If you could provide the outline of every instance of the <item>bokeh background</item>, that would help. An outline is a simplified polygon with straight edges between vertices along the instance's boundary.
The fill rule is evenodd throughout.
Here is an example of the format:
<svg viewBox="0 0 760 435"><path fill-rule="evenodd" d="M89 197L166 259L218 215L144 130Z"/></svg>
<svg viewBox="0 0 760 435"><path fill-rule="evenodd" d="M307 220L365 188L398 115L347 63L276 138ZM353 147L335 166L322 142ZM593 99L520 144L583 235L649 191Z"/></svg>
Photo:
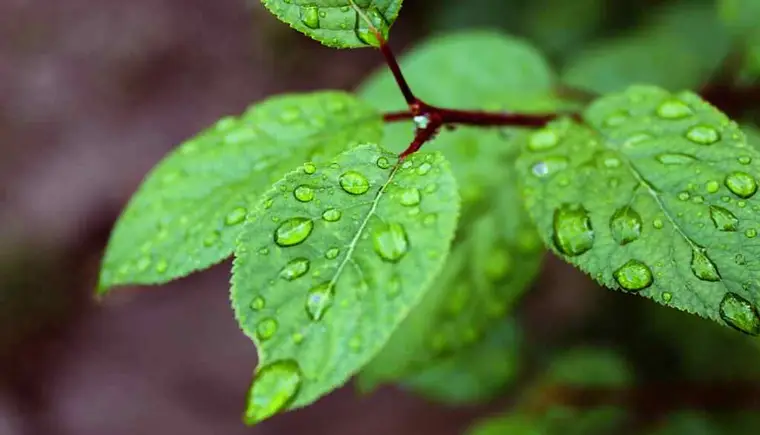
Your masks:
<svg viewBox="0 0 760 435"><path fill-rule="evenodd" d="M459 434L475 418L495 411L511 399L509 390L495 403L469 407L447 408L391 387L360 397L351 384L306 409L279 416L253 429L243 427L240 417L256 357L253 345L237 328L228 301L229 262L160 288L126 288L98 303L92 296L99 263L112 223L147 171L173 147L224 115L240 113L248 104L277 93L327 88L352 89L383 61L374 50L341 51L325 48L274 20L256 0L131 0L0 0L0 435L241 434ZM672 373L691 344L712 342L692 358L708 366L720 346L736 345L747 368L741 374L756 376L757 346L723 328L663 309L639 299L598 289L591 281L555 259L547 258L541 280L519 306L518 316L534 349L561 348L571 342L595 343L619 349L652 373ZM531 39L558 65L601 39L628 33L668 0L540 0L407 0L390 40L399 53L428 35L459 28L494 27ZM675 345L661 334L688 324L692 334ZM645 327L630 327L652 317L662 320Z"/></svg>

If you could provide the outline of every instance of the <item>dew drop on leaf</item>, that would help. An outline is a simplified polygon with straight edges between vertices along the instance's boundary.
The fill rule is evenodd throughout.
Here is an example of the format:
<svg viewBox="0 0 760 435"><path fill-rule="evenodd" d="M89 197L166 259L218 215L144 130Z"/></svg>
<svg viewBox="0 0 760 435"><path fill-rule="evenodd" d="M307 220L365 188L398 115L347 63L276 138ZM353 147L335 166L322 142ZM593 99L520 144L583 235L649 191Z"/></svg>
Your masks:
<svg viewBox="0 0 760 435"><path fill-rule="evenodd" d="M340 248L329 248L325 253L325 258L332 260L333 259L337 258L340 252Z"/></svg>
<svg viewBox="0 0 760 435"><path fill-rule="evenodd" d="M373 246L376 253L384 260L390 262L398 262L408 251L409 247L409 243L406 231L402 225L397 223L391 223L389 224L381 224L373 231L372 236Z"/></svg>
<svg viewBox="0 0 760 435"><path fill-rule="evenodd" d="M706 191L709 193L715 193L719 190L720 186L720 182L713 180L709 181L705 184Z"/></svg>
<svg viewBox="0 0 760 435"><path fill-rule="evenodd" d="M369 182L365 176L355 171L349 171L344 173L340 177L339 182L343 190L353 195L360 195L366 193L369 189Z"/></svg>
<svg viewBox="0 0 760 435"><path fill-rule="evenodd" d="M325 282L309 290L306 302L306 312L313 321L320 321L328 310L332 305L334 301L334 286L332 282Z"/></svg>
<svg viewBox="0 0 760 435"><path fill-rule="evenodd" d="M278 329L278 325L277 321L271 318L265 318L258 323L256 327L256 334L258 338L262 341L272 338Z"/></svg>
<svg viewBox="0 0 760 435"><path fill-rule="evenodd" d="M745 230L745 236L748 238L755 238L757 235L757 230L753 228L752 228Z"/></svg>
<svg viewBox="0 0 760 435"><path fill-rule="evenodd" d="M237 225L243 222L245 219L247 211L244 207L237 207L232 210L225 218L225 224L229 226Z"/></svg>
<svg viewBox="0 0 760 435"><path fill-rule="evenodd" d="M421 196L419 190L416 188L413 187L404 189L400 193L400 203L405 206L414 206L419 204L421 200Z"/></svg>
<svg viewBox="0 0 760 435"><path fill-rule="evenodd" d="M251 425L272 417L290 404L296 398L302 383L302 376L300 367L295 360L280 360L267 365L258 370L248 395L247 408L245 415L245 422Z"/></svg>
<svg viewBox="0 0 760 435"><path fill-rule="evenodd" d="M365 21L363 17L359 16L357 19L357 26L355 32L358 38L365 43L375 47L379 47L380 43L374 33ZM378 9L374 7L365 12L372 25L387 41L389 26L382 14L378 10Z"/></svg>
<svg viewBox="0 0 760 435"><path fill-rule="evenodd" d="M143 272L149 268L151 264L151 261L150 257L146 256L141 258L137 261L137 262L135 266L138 272Z"/></svg>
<svg viewBox="0 0 760 435"><path fill-rule="evenodd" d="M156 264L155 269L157 273L162 274L166 272L168 268L168 264L167 260L163 259L160 259Z"/></svg>
<svg viewBox="0 0 760 435"><path fill-rule="evenodd" d="M281 270L279 274L280 278L288 281L292 281L296 279L301 277L307 273L310 267L310 261L305 258L296 258L287 263Z"/></svg>
<svg viewBox="0 0 760 435"><path fill-rule="evenodd" d="M314 225L311 219L303 217L296 217L284 221L276 230L274 234L274 241L280 246L285 247L297 245L305 241L312 231Z"/></svg>
<svg viewBox="0 0 760 435"><path fill-rule="evenodd" d="M659 105L656 111L657 115L661 118L671 120L675 120L685 118L692 115L693 113L692 109L682 101L674 99L669 99Z"/></svg>
<svg viewBox="0 0 760 435"><path fill-rule="evenodd" d="M672 293L668 292L663 292L661 295L662 300L667 303L668 301L669 303L672 299Z"/></svg>
<svg viewBox="0 0 760 435"><path fill-rule="evenodd" d="M376 163L378 167L382 169L386 169L390 167L390 163L388 159L385 157L379 157Z"/></svg>
<svg viewBox="0 0 760 435"><path fill-rule="evenodd" d="M556 173L566 169L569 163L567 157L557 156L548 157L537 162L533 165L531 170L534 176L542 178L554 175Z"/></svg>
<svg viewBox="0 0 760 435"><path fill-rule="evenodd" d="M305 173L309 175L314 174L316 171L316 166L312 163L306 163L304 166L304 173Z"/></svg>
<svg viewBox="0 0 760 435"><path fill-rule="evenodd" d="M741 156L737 159L739 163L743 165L747 165L751 163L752 162L752 158L748 156Z"/></svg>
<svg viewBox="0 0 760 435"><path fill-rule="evenodd" d="M553 218L553 243L560 252L568 256L575 256L583 254L592 248L594 241L595 234L587 211L581 204L563 204L561 207L555 210Z"/></svg>
<svg viewBox="0 0 760 435"><path fill-rule="evenodd" d="M651 270L647 265L640 261L636 260L630 260L614 272L613 276L620 286L625 290L633 292L642 290L650 286L653 282L653 278Z"/></svg>
<svg viewBox="0 0 760 435"><path fill-rule="evenodd" d="M710 206L709 211L711 219L716 229L726 232L736 232L739 220L731 211L719 206Z"/></svg>
<svg viewBox="0 0 760 435"><path fill-rule="evenodd" d="M314 198L314 190L310 187L305 185L301 185L297 187L293 191L294 196L298 201L303 202L311 202Z"/></svg>
<svg viewBox="0 0 760 435"><path fill-rule="evenodd" d="M692 254L691 269L694 275L701 280L713 282L720 280L720 275L716 266L706 254L704 250L697 249L693 249Z"/></svg>
<svg viewBox="0 0 760 435"><path fill-rule="evenodd" d="M300 12L300 18L302 23L306 26L312 29L316 29L319 28L319 12L316 6L310 5L312 6L302 6Z"/></svg>
<svg viewBox="0 0 760 435"><path fill-rule="evenodd" d="M325 221L330 222L334 222L339 221L342 215L342 212L334 208L331 208L323 212L322 216Z"/></svg>
<svg viewBox="0 0 760 435"><path fill-rule="evenodd" d="M219 231L216 230L212 230L203 240L203 245L206 247L210 247L216 244L219 240L221 235Z"/></svg>
<svg viewBox="0 0 760 435"><path fill-rule="evenodd" d="M621 245L625 245L638 239L640 236L642 228L642 221L640 215L633 209L629 207L622 207L615 212L610 220L610 227L613 238Z"/></svg>
<svg viewBox="0 0 760 435"><path fill-rule="evenodd" d="M417 169L417 174L423 176L429 173L429 172L432 168L432 166L430 163L424 162Z"/></svg>
<svg viewBox="0 0 760 435"><path fill-rule="evenodd" d="M250 308L254 311L259 311L265 308L266 303L264 298L261 296L257 296L251 301L250 306Z"/></svg>
<svg viewBox="0 0 760 435"><path fill-rule="evenodd" d="M386 285L386 293L389 299L393 299L400 295L401 291L401 283L400 279L397 275L393 275Z"/></svg>
<svg viewBox="0 0 760 435"><path fill-rule="evenodd" d="M528 148L532 151L542 151L550 149L556 147L559 142L559 137L554 131L545 129L534 132L531 136L528 143Z"/></svg>
<svg viewBox="0 0 760 435"><path fill-rule="evenodd" d="M689 129L686 134L686 138L697 144L706 145L711 145L717 142L721 139L720 133L713 127L706 125L696 125Z"/></svg>
<svg viewBox="0 0 760 435"><path fill-rule="evenodd" d="M719 309L721 318L731 327L747 334L755 336L760 335L760 316L755 306L750 302L737 294L729 292L725 295L720 304Z"/></svg>
<svg viewBox="0 0 760 435"><path fill-rule="evenodd" d="M687 154L679 153L663 153L656 156L657 161L665 165L684 165L693 163L696 159L695 157Z"/></svg>
<svg viewBox="0 0 760 435"><path fill-rule="evenodd" d="M732 193L741 198L750 198L757 192L757 183L754 177L744 172L736 171L728 175L725 180L725 184Z"/></svg>

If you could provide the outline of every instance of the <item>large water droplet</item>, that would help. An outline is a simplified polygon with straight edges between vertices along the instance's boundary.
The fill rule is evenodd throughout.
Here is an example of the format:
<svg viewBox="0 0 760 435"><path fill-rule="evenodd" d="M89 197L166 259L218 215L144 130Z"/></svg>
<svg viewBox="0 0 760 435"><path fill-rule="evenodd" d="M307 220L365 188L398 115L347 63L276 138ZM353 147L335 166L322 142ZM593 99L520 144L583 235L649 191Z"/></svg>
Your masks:
<svg viewBox="0 0 760 435"><path fill-rule="evenodd" d="M711 145L717 142L721 139L720 133L713 127L706 125L696 125L689 129L686 134L687 139L695 143L703 145Z"/></svg>
<svg viewBox="0 0 760 435"><path fill-rule="evenodd" d="M308 27L312 29L317 29L319 26L319 12L317 6L302 6L300 12L300 18L302 23Z"/></svg>
<svg viewBox="0 0 760 435"><path fill-rule="evenodd" d="M326 282L311 289L308 293L306 303L306 312L313 321L320 321L328 310L332 305L334 301L334 286L332 282Z"/></svg>
<svg viewBox="0 0 760 435"><path fill-rule="evenodd" d="M701 280L713 282L720 280L720 275L716 266L706 254L705 250L694 249L692 253L691 269L695 276Z"/></svg>
<svg viewBox="0 0 760 435"><path fill-rule="evenodd" d="M566 157L558 156L551 156L536 162L532 167L531 172L537 177L542 178L550 176L567 168L569 162Z"/></svg>
<svg viewBox="0 0 760 435"><path fill-rule="evenodd" d="M281 270L279 274L280 278L288 281L292 281L299 278L307 273L310 267L310 261L305 258L296 258L287 263Z"/></svg>
<svg viewBox="0 0 760 435"><path fill-rule="evenodd" d="M679 153L664 153L656 156L656 160L663 164L668 165L684 165L693 163L696 159L695 157L687 154Z"/></svg>
<svg viewBox="0 0 760 435"><path fill-rule="evenodd" d="M258 323L256 327L256 335L261 341L265 341L273 337L276 332L278 328L278 323L275 319L269 318L265 318Z"/></svg>
<svg viewBox="0 0 760 435"><path fill-rule="evenodd" d="M362 16L357 16L357 27L355 31L358 38L365 43L372 46L379 47L380 43L375 34ZM387 40L389 26L384 17L377 8L373 7L366 12L367 17L376 30Z"/></svg>
<svg viewBox="0 0 760 435"><path fill-rule="evenodd" d="M392 223L388 224L381 224L374 230L372 235L373 239L373 244L375 252L384 260L391 262L398 262L408 251L409 247L409 243L406 231L402 225L398 223Z"/></svg>
<svg viewBox="0 0 760 435"><path fill-rule="evenodd" d="M325 221L330 222L334 222L339 221L342 215L342 212L336 209L332 208L331 208L323 212L322 216Z"/></svg>
<svg viewBox="0 0 760 435"><path fill-rule="evenodd" d="M720 302L719 310L721 318L730 326L737 330L753 336L760 335L760 316L755 306L750 302L737 294L728 292Z"/></svg>
<svg viewBox="0 0 760 435"><path fill-rule="evenodd" d="M341 175L339 182L343 190L353 195L360 195L366 193L369 189L369 182L365 176L355 171L348 171Z"/></svg>
<svg viewBox="0 0 760 435"><path fill-rule="evenodd" d="M414 206L419 204L421 200L421 196L418 188L406 188L400 192L400 203L405 206Z"/></svg>
<svg viewBox="0 0 760 435"><path fill-rule="evenodd" d="M729 174L726 178L724 182L731 192L741 198L750 198L757 192L757 183L754 177L744 172L736 171Z"/></svg>
<svg viewBox="0 0 760 435"><path fill-rule="evenodd" d="M238 225L244 221L247 213L246 209L242 207L237 207L232 210L225 218L225 224L229 226Z"/></svg>
<svg viewBox="0 0 760 435"><path fill-rule="evenodd" d="M621 245L625 245L638 239L640 236L642 228L642 221L640 216L636 211L629 207L624 207L617 210L610 219L610 228L614 239Z"/></svg>
<svg viewBox="0 0 760 435"><path fill-rule="evenodd" d="M563 204L561 207L555 210L553 218L553 241L558 250L562 253L569 256L575 256L583 254L592 248L595 235L587 210L581 204Z"/></svg>
<svg viewBox="0 0 760 435"><path fill-rule="evenodd" d="M665 101L659 105L656 112L658 116L664 119L672 120L681 119L692 115L693 113L692 109L682 101L674 99L670 99Z"/></svg>
<svg viewBox="0 0 760 435"><path fill-rule="evenodd" d="M719 206L710 206L709 208L710 216L716 228L720 231L731 232L736 231L739 221L737 217L731 211Z"/></svg>
<svg viewBox="0 0 760 435"><path fill-rule="evenodd" d="M301 185L295 188L293 192L294 196L298 201L303 202L311 202L314 198L314 190L310 187L305 185Z"/></svg>
<svg viewBox="0 0 760 435"><path fill-rule="evenodd" d="M314 225L312 219L301 217L296 217L284 221L276 230L274 234L274 242L283 247L293 246L302 243L311 234Z"/></svg>
<svg viewBox="0 0 760 435"><path fill-rule="evenodd" d="M542 151L550 149L556 147L559 142L559 138L557 134L551 130L545 129L534 132L529 139L528 148L533 151Z"/></svg>
<svg viewBox="0 0 760 435"><path fill-rule="evenodd" d="M245 420L247 424L252 425L271 417L289 405L296 398L302 383L302 375L298 363L293 360L280 360L267 365L258 370L247 398L247 408L245 414Z"/></svg>
<svg viewBox="0 0 760 435"><path fill-rule="evenodd" d="M642 290L650 286L653 282L653 276L649 267L641 261L635 260L630 260L613 273L613 276L620 286L624 289L628 291L634 292Z"/></svg>

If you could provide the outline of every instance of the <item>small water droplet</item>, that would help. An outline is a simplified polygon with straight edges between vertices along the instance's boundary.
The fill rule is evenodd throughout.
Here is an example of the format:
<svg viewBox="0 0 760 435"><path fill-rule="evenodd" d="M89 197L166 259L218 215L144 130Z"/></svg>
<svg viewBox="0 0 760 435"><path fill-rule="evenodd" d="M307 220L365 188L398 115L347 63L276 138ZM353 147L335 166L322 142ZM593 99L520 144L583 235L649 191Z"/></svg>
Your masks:
<svg viewBox="0 0 760 435"><path fill-rule="evenodd" d="M674 120L685 118L690 116L693 114L693 110L685 103L679 100L673 99L669 99L659 105L656 111L657 115L663 119Z"/></svg>
<svg viewBox="0 0 760 435"><path fill-rule="evenodd" d="M301 113L299 109L295 108L287 108L280 113L280 121L286 124L291 124L300 119L301 117Z"/></svg>
<svg viewBox="0 0 760 435"><path fill-rule="evenodd" d="M691 269L695 276L701 280L713 282L720 280L720 275L716 266L706 254L705 250L694 249L692 253Z"/></svg>
<svg viewBox="0 0 760 435"><path fill-rule="evenodd" d="M686 134L686 138L695 143L703 145L711 145L717 142L721 139L720 133L713 127L706 125L696 125L689 129Z"/></svg>
<svg viewBox="0 0 760 435"><path fill-rule="evenodd" d="M312 5L313 6L302 6L300 12L300 18L302 23L306 26L312 29L316 29L319 28L319 12L317 7Z"/></svg>
<svg viewBox="0 0 760 435"><path fill-rule="evenodd" d="M610 228L614 239L621 245L625 245L638 239L640 236L642 228L642 221L640 216L636 211L629 207L624 207L617 210L610 219Z"/></svg>
<svg viewBox="0 0 760 435"><path fill-rule="evenodd" d="M753 228L752 228L745 230L745 236L748 238L755 238L757 235L757 230Z"/></svg>
<svg viewBox="0 0 760 435"><path fill-rule="evenodd" d="M280 360L262 367L258 370L247 398L247 408L245 414L246 424L253 425L271 417L287 407L296 398L302 383L302 375L298 363L293 360Z"/></svg>
<svg viewBox="0 0 760 435"><path fill-rule="evenodd" d="M264 209L270 209L273 205L273 199L271 198L269 199L267 199L264 203Z"/></svg>
<svg viewBox="0 0 760 435"><path fill-rule="evenodd" d="M363 343L363 339L359 336L355 336L350 339L348 344L350 349L354 352L357 352L361 350Z"/></svg>
<svg viewBox="0 0 760 435"><path fill-rule="evenodd" d="M284 221L276 230L274 234L274 241L280 246L285 247L297 245L305 241L312 231L314 225L312 219L301 217L296 217Z"/></svg>
<svg viewBox="0 0 760 435"><path fill-rule="evenodd" d="M264 298L260 296L256 296L252 301L250 305L251 310L255 311L259 311L265 308L266 303Z"/></svg>
<svg viewBox="0 0 760 435"><path fill-rule="evenodd" d="M685 165L693 163L696 159L695 157L687 154L679 153L664 153L656 156L657 161L663 164L668 165Z"/></svg>
<svg viewBox="0 0 760 435"><path fill-rule="evenodd" d="M382 224L378 226L372 234L374 250L383 260L391 262L398 262L408 251L409 247L409 243L406 231L402 225L397 223L392 223L388 224Z"/></svg>
<svg viewBox="0 0 760 435"><path fill-rule="evenodd" d="M370 185L369 182L365 176L355 171L348 171L340 176L339 182L344 191L353 195L360 195L366 193L369 189Z"/></svg>
<svg viewBox="0 0 760 435"><path fill-rule="evenodd" d="M135 267L138 272L143 272L149 268L151 264L151 258L147 256L140 258L136 263Z"/></svg>
<svg viewBox="0 0 760 435"><path fill-rule="evenodd" d="M629 114L627 111L619 111L612 114L605 119L604 124L607 126L612 127L621 125L627 121Z"/></svg>
<svg viewBox="0 0 760 435"><path fill-rule="evenodd" d="M166 259L160 259L156 264L155 269L157 273L162 274L166 272L168 268L168 263Z"/></svg>
<svg viewBox="0 0 760 435"><path fill-rule="evenodd" d="M738 158L738 162L743 165L747 165L751 163L752 162L752 158L748 156L741 156Z"/></svg>
<svg viewBox="0 0 760 435"><path fill-rule="evenodd" d="M618 168L623 164L619 158L612 156L605 156L602 160L602 162L603 166L609 169L613 169Z"/></svg>
<svg viewBox="0 0 760 435"><path fill-rule="evenodd" d="M339 220L342 216L342 212L334 208L330 208L323 212L322 216L325 221L330 222L335 222Z"/></svg>
<svg viewBox="0 0 760 435"><path fill-rule="evenodd" d="M280 278L288 281L292 281L296 279L301 277L307 273L310 267L310 261L305 258L296 258L287 263L281 270L279 274Z"/></svg>
<svg viewBox="0 0 760 435"><path fill-rule="evenodd" d="M648 287L653 283L653 277L650 268L642 262L637 260L631 259L614 272L613 271L613 276L620 286L625 290L633 292L639 291Z"/></svg>
<svg viewBox="0 0 760 435"><path fill-rule="evenodd" d="M437 216L434 214L427 214L423 217L422 221L424 226L430 226L434 225L437 221Z"/></svg>
<svg viewBox="0 0 760 435"><path fill-rule="evenodd" d="M401 191L400 196L400 203L405 206L414 206L419 204L421 200L421 196L418 188L407 188Z"/></svg>
<svg viewBox="0 0 760 435"><path fill-rule="evenodd" d="M533 165L531 170L534 176L541 178L544 178L555 174L566 169L569 163L568 159L566 157L558 156L552 156L543 159L537 162Z"/></svg>
<svg viewBox="0 0 760 435"><path fill-rule="evenodd" d="M269 254L269 248L265 247L261 247L258 252L260 255L264 255L264 256Z"/></svg>
<svg viewBox="0 0 760 435"><path fill-rule="evenodd" d="M667 303L671 301L672 299L672 294L669 292L663 292L661 295L662 300Z"/></svg>
<svg viewBox="0 0 760 435"><path fill-rule="evenodd" d="M744 172L736 171L728 175L725 180L725 184L729 189L733 193L738 197L746 199L751 197L757 192L757 183L754 177Z"/></svg>
<svg viewBox="0 0 760 435"><path fill-rule="evenodd" d="M653 138L653 136L647 133L636 133L627 138L623 143L623 147L629 148L633 147Z"/></svg>
<svg viewBox="0 0 760 435"><path fill-rule="evenodd" d="M294 196L298 201L303 202L311 202L314 198L314 190L310 187L305 185L301 185L295 188L293 192Z"/></svg>
<svg viewBox="0 0 760 435"><path fill-rule="evenodd" d="M340 252L340 248L334 247L336 248L331 248L326 251L325 254L325 258L332 260L333 259L337 258Z"/></svg>
<svg viewBox="0 0 760 435"><path fill-rule="evenodd" d="M542 151L550 149L556 147L559 142L559 138L557 134L551 130L545 129L534 132L531 136L529 140L528 147L531 151Z"/></svg>
<svg viewBox="0 0 760 435"><path fill-rule="evenodd" d="M432 166L430 163L424 162L417 169L417 174L423 176L429 173L432 168Z"/></svg>
<svg viewBox="0 0 760 435"><path fill-rule="evenodd" d="M731 232L736 231L739 221L737 217L731 211L719 206L710 206L709 209L710 216L716 228L720 231Z"/></svg>
<svg viewBox="0 0 760 435"><path fill-rule="evenodd" d="M376 163L378 167L382 169L386 169L390 167L391 165L389 161L386 157L379 157Z"/></svg>
<svg viewBox="0 0 760 435"><path fill-rule="evenodd" d="M232 210L225 218L225 224L229 226L237 225L241 223L246 219L247 210L243 207L237 207Z"/></svg>
<svg viewBox="0 0 760 435"><path fill-rule="evenodd" d="M653 220L653 227L656 229L662 229L664 226L664 224L662 220L658 218L657 218Z"/></svg>
<svg viewBox="0 0 760 435"><path fill-rule="evenodd" d="M583 254L593 247L595 237L590 218L586 209L581 204L563 204L560 208L556 209L553 216L553 242L557 249L562 253L568 256L575 256Z"/></svg>
<svg viewBox="0 0 760 435"><path fill-rule="evenodd" d="M755 306L746 299L734 293L729 292L725 295L720 304L719 308L720 316L728 325L737 330L754 336L760 335L760 316Z"/></svg>
<svg viewBox="0 0 760 435"><path fill-rule="evenodd" d="M719 190L720 186L720 182L713 180L709 180L705 185L706 191L709 193L715 193Z"/></svg>
<svg viewBox="0 0 760 435"><path fill-rule="evenodd" d="M741 266L746 265L746 257L742 254L736 254L734 258L736 264Z"/></svg>
<svg viewBox="0 0 760 435"><path fill-rule="evenodd" d="M298 332L292 334L291 338L293 342L293 343L297 345L302 343L303 342L305 337L304 336L302 333Z"/></svg>
<svg viewBox="0 0 760 435"><path fill-rule="evenodd" d="M678 193L677 198L682 201L686 201L690 198L690 194L688 192L684 191Z"/></svg>
<svg viewBox="0 0 760 435"><path fill-rule="evenodd" d="M265 341L273 337L276 332L278 328L278 324L276 320L271 318L265 318L257 324L256 331L257 336L261 341Z"/></svg>
<svg viewBox="0 0 760 435"><path fill-rule="evenodd" d="M313 321L320 321L328 310L333 305L334 299L334 286L332 282L325 282L311 289L308 293L306 303L306 312Z"/></svg>
<svg viewBox="0 0 760 435"><path fill-rule="evenodd" d="M304 173L311 175L315 173L317 168L316 167L313 163L306 163L304 166Z"/></svg>
<svg viewBox="0 0 760 435"><path fill-rule="evenodd" d="M400 279L397 275L393 275L386 285L386 293L389 299L395 299L401 292L402 288Z"/></svg>
<svg viewBox="0 0 760 435"><path fill-rule="evenodd" d="M380 47L380 43L375 34L370 28L370 27L360 15L357 19L357 26L355 32L357 37L366 44L376 47ZM374 28L387 40L389 26L382 14L374 7L365 12Z"/></svg>

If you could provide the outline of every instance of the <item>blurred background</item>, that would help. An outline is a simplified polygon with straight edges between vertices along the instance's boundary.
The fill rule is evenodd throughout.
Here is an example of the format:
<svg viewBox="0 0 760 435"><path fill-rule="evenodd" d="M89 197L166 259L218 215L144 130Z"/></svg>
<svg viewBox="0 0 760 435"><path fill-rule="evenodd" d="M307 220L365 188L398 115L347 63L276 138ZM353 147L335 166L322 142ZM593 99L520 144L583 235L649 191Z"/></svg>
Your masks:
<svg viewBox="0 0 760 435"><path fill-rule="evenodd" d="M249 104L272 94L325 88L352 89L382 62L374 50L341 51L325 48L276 21L256 0L133 0L129 2L102 0L0 0L0 435L239 434L460 434L474 418L496 411L511 398L507 387L502 399L481 406L446 407L390 387L362 397L349 385L307 409L285 414L252 429L243 427L240 418L256 357L252 343L239 331L228 304L229 262L160 288L126 288L98 303L92 297L100 260L112 223L147 171L173 147L225 115L238 114ZM517 310L532 352L538 356L574 344L593 344L618 349L644 376L664 383L687 380L695 373L712 373L716 379L746 383L760 379L757 342L720 327L633 297L598 289L591 281L555 259L547 257L542 278ZM665 0L467 0L408 0L392 32L391 45L400 53L428 35L459 28L494 27L527 38L539 47L560 67L607 41L630 37L672 2ZM742 405L760 407L757 389L744 397ZM712 62L700 72L706 76L718 72L720 63ZM693 50L707 50L698 40L690 39ZM712 4L696 0L679 3Z"/></svg>

